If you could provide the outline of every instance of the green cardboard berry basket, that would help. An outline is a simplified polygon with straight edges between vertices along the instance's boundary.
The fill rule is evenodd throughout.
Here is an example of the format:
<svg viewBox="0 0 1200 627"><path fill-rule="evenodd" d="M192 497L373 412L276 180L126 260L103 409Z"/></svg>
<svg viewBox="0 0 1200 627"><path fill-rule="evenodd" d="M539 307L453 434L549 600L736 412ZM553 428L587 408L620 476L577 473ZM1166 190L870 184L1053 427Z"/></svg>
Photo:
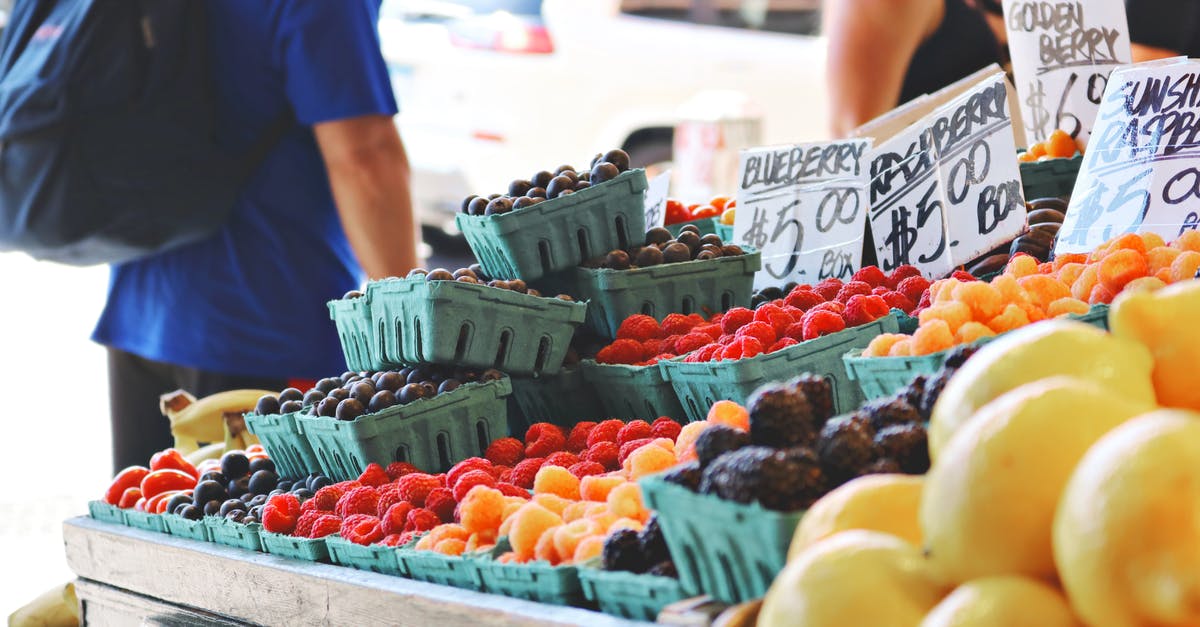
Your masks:
<svg viewBox="0 0 1200 627"><path fill-rule="evenodd" d="M456 223L487 275L493 277L531 281L551 273L573 267L585 260L617 248L626 249L645 233L644 200L647 180L643 169L625 171L612 180L526 208L499 215L485 216L456 215Z"/></svg>
<svg viewBox="0 0 1200 627"><path fill-rule="evenodd" d="M660 611L668 605L687 597L679 580L669 577L618 571L607 571L587 563L579 568L579 575L585 598L598 604L600 610L605 613L634 620L655 621Z"/></svg>
<svg viewBox="0 0 1200 627"><path fill-rule="evenodd" d="M597 393L606 417L628 420L641 418L651 422L658 417L665 416L681 422L691 421L680 401L673 386L664 378L658 365L644 366L632 366L617 364L600 364L592 360L586 360L580 364L585 378Z"/></svg>
<svg viewBox="0 0 1200 627"><path fill-rule="evenodd" d="M336 564L370 572L407 577L409 573L398 557L397 548L379 544L365 546L353 543L337 535L329 535L325 540L330 560Z"/></svg>
<svg viewBox="0 0 1200 627"><path fill-rule="evenodd" d="M173 514L164 514L163 519L169 533L174 536L200 541L204 541L209 542L213 541L210 530L203 519L197 520L192 520Z"/></svg>
<svg viewBox="0 0 1200 627"><path fill-rule="evenodd" d="M506 377L492 381L468 383L455 390L403 405L396 405L381 412L364 415L350 422L328 417L299 415L301 430L312 446L323 473L338 481L356 479L371 462L385 466L394 461L405 461L431 472L445 471L455 463L469 457L482 456L490 442L507 434L507 413L506 398L513 392L510 380Z"/></svg>
<svg viewBox="0 0 1200 627"><path fill-rule="evenodd" d="M163 533L168 533L166 525L161 514L150 513L131 509L125 510L125 525L148 531Z"/></svg>
<svg viewBox="0 0 1200 627"><path fill-rule="evenodd" d="M579 422L600 419L603 415L600 397L585 379L581 365L561 370L558 374L539 377L512 377L512 398L518 409L516 416L510 409L509 430L516 437L523 437L524 430L534 423L547 422L569 429Z"/></svg>
<svg viewBox="0 0 1200 627"><path fill-rule="evenodd" d="M244 524L218 516L206 516L203 521L208 528L213 542L227 546L253 551L262 552L263 548L260 534L262 525L258 523Z"/></svg>
<svg viewBox="0 0 1200 627"><path fill-rule="evenodd" d="M378 343L372 318L369 298L365 295L356 298L332 300L327 303L331 318L335 323L348 369L355 371L376 371L384 369L384 365L379 359Z"/></svg>
<svg viewBox="0 0 1200 627"><path fill-rule="evenodd" d="M588 302L585 327L604 337L615 338L620 325L629 315L644 314L660 319L671 313L710 315L736 307L746 307L750 304L755 273L761 269L761 253L748 249L745 255L659 265L629 270L577 268L574 272L575 296Z"/></svg>
<svg viewBox="0 0 1200 627"><path fill-rule="evenodd" d="M88 502L88 506L89 516L94 519L110 523L125 525L125 517L126 511L114 505L112 505L102 500L94 500Z"/></svg>
<svg viewBox="0 0 1200 627"><path fill-rule="evenodd" d="M700 236L711 234L716 234L720 223L719 218L715 218L709 217L681 222L664 226L670 232L673 237L678 236L684 227L688 225L693 225L697 227Z"/></svg>
<svg viewBox="0 0 1200 627"><path fill-rule="evenodd" d="M260 532L263 549L267 553L293 559L314 562L326 562L330 561L326 538L315 538L299 537L271 532L264 530Z"/></svg>
<svg viewBox="0 0 1200 627"><path fill-rule="evenodd" d="M686 488L649 477L639 481L646 507L655 510L671 555L679 572L682 589L687 596L706 594L726 603L739 603L762 597L786 563L790 543L804 512L780 512L763 508L756 503L742 504L692 492Z"/></svg>
<svg viewBox="0 0 1200 627"><path fill-rule="evenodd" d="M495 561L496 557L511 549L506 538L501 538L491 553L476 560L481 585L486 592L555 605L566 606L583 606L587 603L580 581L578 567L573 565L553 566L543 560L524 563L502 563Z"/></svg>
<svg viewBox="0 0 1200 627"><path fill-rule="evenodd" d="M554 374L561 369L575 330L585 320L587 304L524 294L509 290L453 281L429 281L417 277L408 279L391 279L368 284L367 288L374 324L378 329L380 361L392 367L423 363L450 364L483 368L497 368L511 375Z"/></svg>
<svg viewBox="0 0 1200 627"><path fill-rule="evenodd" d="M285 414L261 415L250 413L245 415L245 421L250 432L257 437L274 463L280 477L303 477L319 468L317 456L308 440L303 435L297 418L299 411Z"/></svg>
<svg viewBox="0 0 1200 627"><path fill-rule="evenodd" d="M848 379L842 357L848 350L866 347L873 338L882 333L895 333L898 328L897 318L890 314L872 322L806 341L774 352L740 360L687 363L680 358L658 362L663 378L672 385L691 421L704 420L711 405L717 400L729 400L742 403L759 387L767 383L786 380L806 372L822 376L831 384L836 412L845 412L858 407L864 399L859 388Z"/></svg>
<svg viewBox="0 0 1200 627"><path fill-rule="evenodd" d="M723 242L730 243L733 241L734 231L733 225L730 225L718 223L715 228L715 234L721 238Z"/></svg>
<svg viewBox="0 0 1200 627"><path fill-rule="evenodd" d="M479 574L477 556L471 555L450 556L428 550L418 550L411 548L398 549L398 557L403 562L409 577L416 580L483 592L483 586Z"/></svg>
<svg viewBox="0 0 1200 627"><path fill-rule="evenodd" d="M1069 197L1072 193L1082 162L1082 155L1077 153L1074 157L1066 158L1049 159L1044 161L1026 162L1020 163L1020 171L1025 199L1033 199L1051 197Z"/></svg>

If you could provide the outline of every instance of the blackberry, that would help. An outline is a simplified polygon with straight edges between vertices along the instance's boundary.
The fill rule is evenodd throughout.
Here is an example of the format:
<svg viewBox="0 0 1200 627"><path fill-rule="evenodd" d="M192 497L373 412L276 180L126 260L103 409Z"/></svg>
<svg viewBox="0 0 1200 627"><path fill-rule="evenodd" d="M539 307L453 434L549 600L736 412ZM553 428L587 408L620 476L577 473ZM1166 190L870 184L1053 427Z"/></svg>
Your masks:
<svg viewBox="0 0 1200 627"><path fill-rule="evenodd" d="M610 535L605 541L602 552L602 565L604 570L615 571L627 571L637 573L643 572L647 566L641 553L639 533L631 529L621 529Z"/></svg>
<svg viewBox="0 0 1200 627"><path fill-rule="evenodd" d="M900 391L899 395L914 408L919 410L926 385L928 377L922 374L914 376L910 381L907 386Z"/></svg>
<svg viewBox="0 0 1200 627"><path fill-rule="evenodd" d="M822 468L835 485L839 485L858 475L860 469L874 460L877 455L874 440L874 430L866 418L858 415L852 415L845 418L829 422L821 432L817 449Z"/></svg>
<svg viewBox="0 0 1200 627"><path fill-rule="evenodd" d="M917 408L919 413L924 421L928 421L931 416L933 408L936 402L949 379L953 373L943 369L927 380L919 406Z"/></svg>
<svg viewBox="0 0 1200 627"><path fill-rule="evenodd" d="M791 381L789 385L799 388L804 394L807 399L812 410L813 423L814 429L819 431L823 426L834 414L834 403L832 387L828 380L821 376L812 374L803 374Z"/></svg>
<svg viewBox="0 0 1200 627"><path fill-rule="evenodd" d="M670 560L670 555L657 515L652 515L639 535L639 542L643 560L647 564L657 564L661 562Z"/></svg>
<svg viewBox="0 0 1200 627"><path fill-rule="evenodd" d="M960 345L951 350L947 355L943 363L945 369L957 370L978 350L978 346L969 345Z"/></svg>
<svg viewBox="0 0 1200 627"><path fill-rule="evenodd" d="M890 397L866 403L857 413L868 418L872 427L877 431L893 425L904 425L922 422L922 418L916 409L912 406L902 397Z"/></svg>
<svg viewBox="0 0 1200 627"><path fill-rule="evenodd" d="M924 425L919 424L893 425L880 430L875 437L875 442L882 455L896 461L902 471L908 474L923 474L929 470L930 462L927 435Z"/></svg>
<svg viewBox="0 0 1200 627"><path fill-rule="evenodd" d="M817 435L813 425L813 414L812 409L804 393L797 387L786 385L765 385L753 394L748 404L750 441L755 445L782 448L812 443Z"/></svg>
<svg viewBox="0 0 1200 627"><path fill-rule="evenodd" d="M704 471L701 482L700 491L723 499L741 503L757 502L765 508L780 511L793 511L807 508L825 492L825 479L816 456L809 447L797 447L781 450L766 447L750 446L722 456Z"/></svg>
<svg viewBox="0 0 1200 627"><path fill-rule="evenodd" d="M682 486L690 490L694 491L698 490L701 479L702 470L698 461L692 461L685 464L678 465L659 475L662 480L666 482Z"/></svg>
<svg viewBox="0 0 1200 627"><path fill-rule="evenodd" d="M652 575L678 579L678 573L674 562L670 560L666 560L652 566L647 572L647 574Z"/></svg>
<svg viewBox="0 0 1200 627"><path fill-rule="evenodd" d="M737 450L750 444L750 437L747 433L726 425L718 424L705 428L697 438L694 445L698 460L701 468L707 467L711 462L724 453Z"/></svg>
<svg viewBox="0 0 1200 627"><path fill-rule="evenodd" d="M873 474L898 474L903 473L901 466L895 460L888 458L879 458L861 469L859 476L863 476Z"/></svg>

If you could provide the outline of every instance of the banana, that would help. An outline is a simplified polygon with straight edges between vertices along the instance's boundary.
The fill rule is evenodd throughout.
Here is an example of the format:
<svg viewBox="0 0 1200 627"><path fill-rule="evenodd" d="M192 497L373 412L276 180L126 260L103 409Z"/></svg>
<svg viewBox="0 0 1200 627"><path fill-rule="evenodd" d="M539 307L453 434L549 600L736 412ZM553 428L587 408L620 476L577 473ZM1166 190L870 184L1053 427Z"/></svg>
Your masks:
<svg viewBox="0 0 1200 627"><path fill-rule="evenodd" d="M198 399L181 390L163 395L160 399L161 409L170 421L172 434L175 438L175 445L184 455L196 451L203 445L220 442L225 444L228 450L244 448L258 440L246 431L243 415L253 410L260 396L275 393L270 391L248 389L222 392Z"/></svg>

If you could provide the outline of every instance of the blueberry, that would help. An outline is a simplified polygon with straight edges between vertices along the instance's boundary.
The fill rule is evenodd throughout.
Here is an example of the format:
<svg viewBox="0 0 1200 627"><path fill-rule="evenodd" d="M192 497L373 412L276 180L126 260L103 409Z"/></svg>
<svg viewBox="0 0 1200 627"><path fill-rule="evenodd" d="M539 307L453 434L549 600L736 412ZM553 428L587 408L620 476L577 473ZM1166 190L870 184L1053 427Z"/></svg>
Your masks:
<svg viewBox="0 0 1200 627"><path fill-rule="evenodd" d="M511 182L508 188L508 195L512 197L517 197L524 196L533 186L531 182L527 180L522 180L518 179Z"/></svg>
<svg viewBox="0 0 1200 627"><path fill-rule="evenodd" d="M397 399L401 405L411 403L424 397L424 389L422 383L409 383L400 389Z"/></svg>
<svg viewBox="0 0 1200 627"><path fill-rule="evenodd" d="M280 403L277 396L268 394L259 398L256 404L255 413L259 415L269 415L278 414L280 409Z"/></svg>
<svg viewBox="0 0 1200 627"><path fill-rule="evenodd" d="M218 516L223 500L214 500L210 500L205 503L203 509L203 514L206 516Z"/></svg>
<svg viewBox="0 0 1200 627"><path fill-rule="evenodd" d="M174 513L180 508L186 505L192 505L192 497L184 494L174 495L171 499L169 499L166 507L166 511Z"/></svg>
<svg viewBox="0 0 1200 627"><path fill-rule="evenodd" d="M488 199L477 197L471 201L467 209L467 214L475 216L483 216L489 201Z"/></svg>
<svg viewBox="0 0 1200 627"><path fill-rule="evenodd" d="M242 523L246 516L246 512L241 509L234 509L222 515L225 519L234 521L235 522Z"/></svg>
<svg viewBox="0 0 1200 627"><path fill-rule="evenodd" d="M489 202L484 211L484 215L495 215L504 214L512 211L513 207L513 202L510 198L500 197Z"/></svg>
<svg viewBox="0 0 1200 627"><path fill-rule="evenodd" d="M591 171L589 181L593 184L599 184L614 179L620 174L620 170L615 164L608 162L600 162Z"/></svg>
<svg viewBox="0 0 1200 627"><path fill-rule="evenodd" d="M566 191L570 190L574 187L575 181L566 176L560 175L552 179L546 189L548 198L552 199L561 196Z"/></svg>
<svg viewBox="0 0 1200 627"><path fill-rule="evenodd" d="M451 378L443 381L439 386L436 393L445 393L453 391L462 385L462 383L456 379Z"/></svg>
<svg viewBox="0 0 1200 627"><path fill-rule="evenodd" d="M268 497L265 493L256 495L248 501L245 502L252 507L255 506L262 505L266 503Z"/></svg>
<svg viewBox="0 0 1200 627"><path fill-rule="evenodd" d="M602 160L614 165L622 172L628 170L631 165L629 155L624 150L618 149L614 149L605 153Z"/></svg>
<svg viewBox="0 0 1200 627"><path fill-rule="evenodd" d="M313 389L306 393L301 403L305 406L310 406L315 405L325 398L325 393L315 389Z"/></svg>
<svg viewBox="0 0 1200 627"><path fill-rule="evenodd" d="M302 501L314 497L315 492L306 488L300 488L292 491L292 493L300 500Z"/></svg>
<svg viewBox="0 0 1200 627"><path fill-rule="evenodd" d="M385 389L375 393L370 400L368 404L368 411L372 413L380 412L396 404L397 400L395 394L391 391Z"/></svg>
<svg viewBox="0 0 1200 627"><path fill-rule="evenodd" d="M308 484L308 489L314 492L314 493L321 488L333 485L333 480L330 478L322 475L314 478L311 483Z"/></svg>
<svg viewBox="0 0 1200 627"><path fill-rule="evenodd" d="M201 520L205 512L195 505L188 505L181 508L177 513L179 515L188 520Z"/></svg>
<svg viewBox="0 0 1200 627"><path fill-rule="evenodd" d="M228 482L228 478L225 475L218 471L210 471L200 477L199 481L213 480L218 482L222 485Z"/></svg>
<svg viewBox="0 0 1200 627"><path fill-rule="evenodd" d="M473 194L466 197L461 204L460 209L462 213L469 213L469 207L473 201L479 198L479 196Z"/></svg>
<svg viewBox="0 0 1200 627"><path fill-rule="evenodd" d="M199 482L193 492L193 503L197 505L202 505L214 500L218 502L218 506L223 501L229 498L228 492L225 486L226 483L222 476L222 483L212 479L206 479Z"/></svg>
<svg viewBox="0 0 1200 627"><path fill-rule="evenodd" d="M304 394L298 388L290 387L281 392L278 399L281 403L294 400L299 401L303 399Z"/></svg>
<svg viewBox="0 0 1200 627"><path fill-rule="evenodd" d="M236 510L243 510L245 505L241 500L235 499L228 499L221 504L218 513L221 516L227 516L229 512Z"/></svg>
<svg viewBox="0 0 1200 627"><path fill-rule="evenodd" d="M374 385L368 381L362 381L355 384L350 390L350 396L358 401L364 406L369 405L371 398L375 395L376 390Z"/></svg>
<svg viewBox="0 0 1200 627"><path fill-rule="evenodd" d="M493 369L489 369L480 374L479 381L481 382L485 382L502 379L504 375L499 370Z"/></svg>
<svg viewBox="0 0 1200 627"><path fill-rule="evenodd" d="M534 198L531 198L522 196L518 198L513 202L512 207L513 210L518 210L530 207L538 203L536 203Z"/></svg>
<svg viewBox="0 0 1200 627"><path fill-rule="evenodd" d="M429 378L430 374L425 370L418 368L413 368L410 372L406 379L406 383L410 384L423 382Z"/></svg>
<svg viewBox="0 0 1200 627"><path fill-rule="evenodd" d="M340 380L336 378L325 378L318 381L315 388L323 393L327 394L332 390L340 386Z"/></svg>
<svg viewBox="0 0 1200 627"><path fill-rule="evenodd" d="M356 375L356 373L352 371L344 371L339 377L339 378L343 384Z"/></svg>
<svg viewBox="0 0 1200 627"><path fill-rule="evenodd" d="M691 260L692 252L688 246L680 242L676 242L666 246L662 252L662 257L663 263L676 263L685 262Z"/></svg>
<svg viewBox="0 0 1200 627"><path fill-rule="evenodd" d="M336 414L336 408L341 401L339 399L332 397L326 397L317 407L317 414L315 415L326 417L334 417Z"/></svg>
<svg viewBox="0 0 1200 627"><path fill-rule="evenodd" d="M365 409L361 402L353 398L349 398L339 403L336 410L336 419L344 421L350 421L354 420L365 413Z"/></svg>
<svg viewBox="0 0 1200 627"><path fill-rule="evenodd" d="M249 491L249 477L242 477L235 480L231 480L227 486L229 498L237 498L245 494Z"/></svg>
<svg viewBox="0 0 1200 627"><path fill-rule="evenodd" d="M290 400L292 401L287 401L281 404L280 409L280 414L287 414L301 411L303 408L302 402L298 400Z"/></svg>
<svg viewBox="0 0 1200 627"><path fill-rule="evenodd" d="M536 188L545 188L554 177L556 175L548 171L540 171L530 178L531 184Z"/></svg>
<svg viewBox="0 0 1200 627"><path fill-rule="evenodd" d="M279 479L277 475L273 470L265 469L256 472L249 478L248 489L252 494L259 495L264 495L271 491L278 483Z"/></svg>
<svg viewBox="0 0 1200 627"><path fill-rule="evenodd" d="M545 199L547 195L546 189L542 187L534 187L526 192L525 197L532 199Z"/></svg>
<svg viewBox="0 0 1200 627"><path fill-rule="evenodd" d="M244 453L233 451L224 454L220 461L220 466L222 474L229 478L234 479L242 477L248 474L250 463L248 458Z"/></svg>

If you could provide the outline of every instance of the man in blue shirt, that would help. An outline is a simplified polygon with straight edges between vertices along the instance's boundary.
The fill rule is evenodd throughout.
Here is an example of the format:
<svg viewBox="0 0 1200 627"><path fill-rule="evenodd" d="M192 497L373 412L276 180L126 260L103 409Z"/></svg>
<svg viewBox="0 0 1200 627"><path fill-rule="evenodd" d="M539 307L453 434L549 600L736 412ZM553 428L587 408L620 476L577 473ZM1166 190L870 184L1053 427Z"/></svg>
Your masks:
<svg viewBox="0 0 1200 627"><path fill-rule="evenodd" d="M201 396L232 388L282 389L291 380L334 376L346 368L337 336L325 303L360 285L365 277L402 276L417 264L407 158L392 119L397 109L376 32L380 0L208 0L210 42L222 141L234 155L245 151L267 134L275 121L290 113L296 123L267 156L241 194L227 224L213 236L190 245L112 268L107 302L93 338L108 347L114 468L145 463L153 452L172 444L168 422L158 413L158 395L181 387Z"/></svg>

